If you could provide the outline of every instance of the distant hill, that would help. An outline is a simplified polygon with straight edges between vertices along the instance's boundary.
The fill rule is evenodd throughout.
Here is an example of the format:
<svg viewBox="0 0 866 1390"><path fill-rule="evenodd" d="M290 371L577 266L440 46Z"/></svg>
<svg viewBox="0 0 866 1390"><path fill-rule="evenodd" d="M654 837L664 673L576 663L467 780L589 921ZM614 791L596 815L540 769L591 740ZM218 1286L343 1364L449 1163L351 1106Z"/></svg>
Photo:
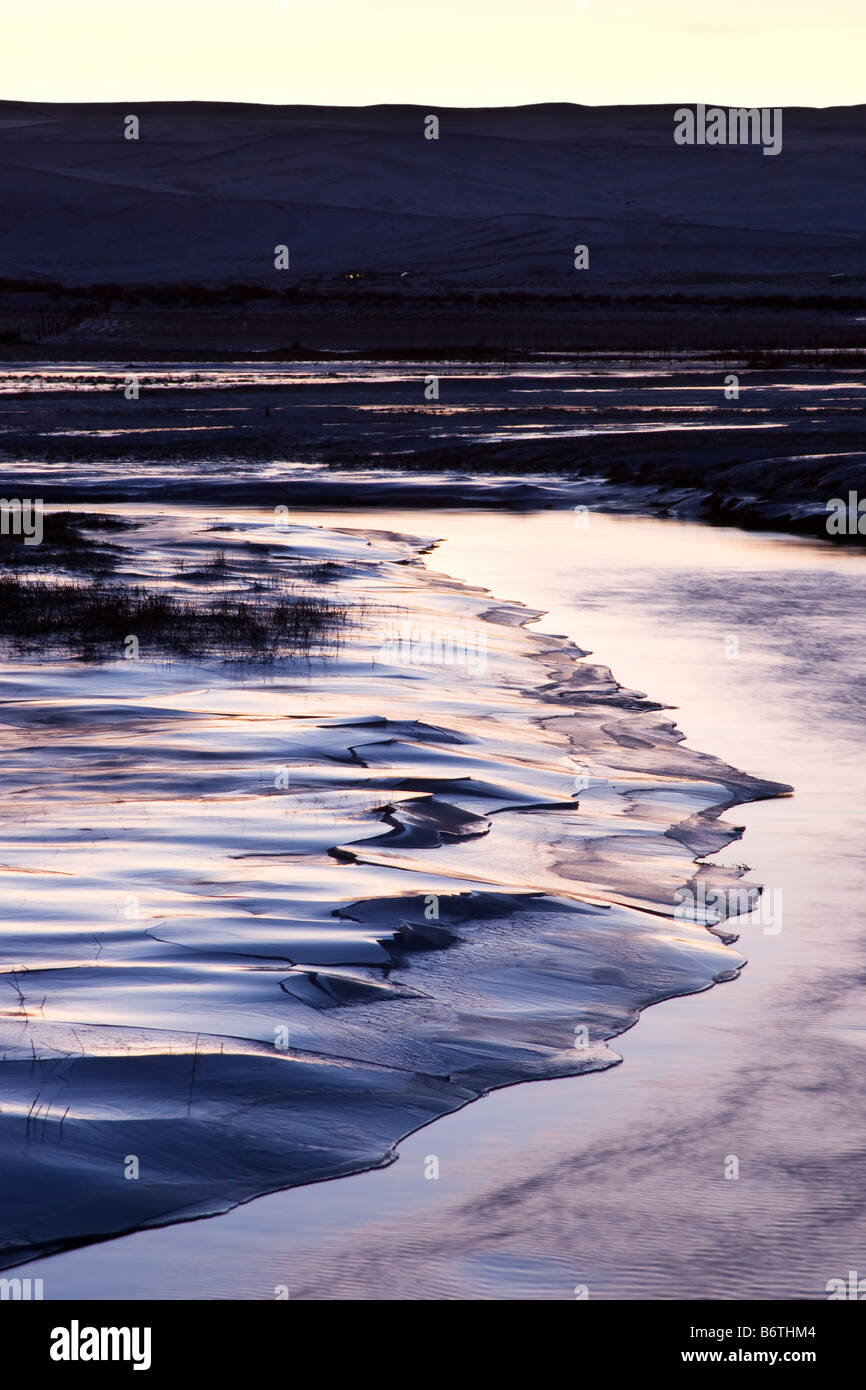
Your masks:
<svg viewBox="0 0 866 1390"><path fill-rule="evenodd" d="M597 291L721 286L768 287L797 293L866 283L866 107L785 110L782 154L765 158L760 148L678 146L673 139L675 106L591 108L562 104L483 110L407 106L329 108L193 103L62 105L0 102L0 278L53 279L72 286L96 282L290 285L358 276L375 284L461 284ZM573 247L582 242L590 248L590 271L573 269ZM139 140L124 139L124 118L134 113L140 121ZM289 245L290 269L274 269L274 247ZM439 140L424 138L426 115L439 118Z"/></svg>

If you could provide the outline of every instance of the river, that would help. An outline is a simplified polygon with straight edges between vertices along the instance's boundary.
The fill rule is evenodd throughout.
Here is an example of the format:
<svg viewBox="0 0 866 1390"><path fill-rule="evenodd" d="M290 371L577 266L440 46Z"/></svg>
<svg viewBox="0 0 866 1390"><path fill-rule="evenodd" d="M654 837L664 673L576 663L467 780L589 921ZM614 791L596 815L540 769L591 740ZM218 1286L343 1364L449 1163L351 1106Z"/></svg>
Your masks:
<svg viewBox="0 0 866 1390"><path fill-rule="evenodd" d="M746 828L742 842L719 855L723 863L747 862L770 907L759 922L745 922L738 946L749 962L736 980L646 1009L636 1026L613 1043L623 1063L607 1072L509 1086L421 1129L398 1145L398 1161L385 1169L263 1197L212 1220L147 1231L34 1262L15 1271L44 1279L46 1297L515 1299L636 1298L672 1299L823 1298L829 1280L866 1268L863 1213L866 1167L862 1120L866 967L863 769L864 729L863 554L817 543L661 520L552 510L531 513L378 511L377 528L443 538L426 560L431 568L546 612L539 629L570 636L626 684L672 706L690 746L712 752L753 774L794 785L795 795L736 808L726 819ZM363 528L365 513L306 513L315 524Z"/></svg>

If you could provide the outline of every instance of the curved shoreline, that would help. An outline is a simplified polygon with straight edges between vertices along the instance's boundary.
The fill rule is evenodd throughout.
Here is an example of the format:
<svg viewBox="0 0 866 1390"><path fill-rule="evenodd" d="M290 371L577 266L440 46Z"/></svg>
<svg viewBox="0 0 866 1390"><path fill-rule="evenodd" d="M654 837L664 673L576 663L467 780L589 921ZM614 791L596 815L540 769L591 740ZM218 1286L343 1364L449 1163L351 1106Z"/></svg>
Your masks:
<svg viewBox="0 0 866 1390"><path fill-rule="evenodd" d="M605 669L586 665L569 640L526 631L537 614L436 574L404 551L376 561L383 598L399 596L416 624L475 623L498 664L495 682L451 666L420 678L432 715L418 719L420 662L383 668L375 688L400 692L392 717L291 714L305 725L298 756L315 758L294 809L301 819L310 801L331 805L335 831L353 797L375 802L361 817L374 833L353 839L309 833L298 860L307 863L327 844L347 857L322 875L321 897L335 874L388 889L310 913L307 934L275 918L273 903L209 936L170 923L144 932L140 943L173 978L171 986L198 998L212 973L229 968L228 983L204 999L217 1021L228 1022L231 991L246 988L266 957L264 1006L251 997L259 1033L206 1032L190 1017L173 1042L140 984L116 1047L98 1044L93 1021L75 1025L84 1055L60 1063L26 1060L5 1062L4 1075L42 1093L41 1119L3 1113L3 1125L21 1128L21 1193L33 1193L32 1142L48 1187L78 1182L103 1214L111 1171L104 1154L108 1134L129 1154L133 1131L159 1150L165 1170L159 1185L125 1184L99 1229L72 1231L58 1207L42 1215L56 1230L6 1248L5 1265L134 1229L212 1214L258 1195L387 1163L399 1138L500 1085L597 1069L618 1060L606 1045L651 1004L731 977L743 962L704 927L676 919L676 940L659 938L693 847L712 825L718 848L738 834L714 826L719 813L736 804L789 790L736 772L718 760L685 750L658 706L618 686ZM180 688L147 697L171 731L161 751L174 753L197 721L260 735L259 691L249 682L191 702ZM31 1074L44 1081L60 1067L63 1095L100 1096L124 1110L112 1132L91 1115L60 1120ZM381 633L365 631L340 658L346 680L376 699L358 672ZM261 1019L285 1018L302 1040L280 1053L262 1036ZM365 540L344 532L356 581L369 591L373 578ZM657 803L671 797L690 809L686 842L677 843ZM260 844L242 859L265 901L271 850ZM569 746L592 765L580 813L573 802ZM94 1002L105 985L79 960L63 967L78 975L79 1001ZM330 676L305 678L304 700L341 705ZM197 802L226 796L224 775L216 793L198 765L186 773ZM61 1051L64 1025L28 1022L22 1031ZM268 700L290 708L293 692L271 676L263 687ZM284 1130L287 1120L301 1130L287 1166ZM34 987L56 984L51 972L34 965ZM292 1012L276 1014L269 977ZM246 806L272 800L234 788ZM152 786L137 804L152 811ZM436 898L437 917L425 915L429 896ZM131 968L125 944L116 969ZM541 661L547 680L528 680ZM575 816L585 833L572 843ZM514 873L517 852L530 862ZM201 1170L211 1158L205 1195ZM414 881L419 892L392 891ZM141 1049L120 1058L121 1045ZM316 770L323 756L331 777ZM647 873L647 845L656 858Z"/></svg>

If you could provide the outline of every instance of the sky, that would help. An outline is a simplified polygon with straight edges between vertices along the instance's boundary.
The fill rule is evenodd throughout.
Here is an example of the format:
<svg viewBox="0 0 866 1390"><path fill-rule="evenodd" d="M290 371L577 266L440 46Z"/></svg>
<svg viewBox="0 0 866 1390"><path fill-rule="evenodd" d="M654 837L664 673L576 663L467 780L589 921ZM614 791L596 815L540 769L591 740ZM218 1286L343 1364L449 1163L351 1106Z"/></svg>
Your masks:
<svg viewBox="0 0 866 1390"><path fill-rule="evenodd" d="M350 105L388 102L440 106L479 106L554 101L600 104L664 102L770 106L851 104L866 101L866 0L422 0L143 0L1 0L0 99L59 101L212 100Z"/></svg>

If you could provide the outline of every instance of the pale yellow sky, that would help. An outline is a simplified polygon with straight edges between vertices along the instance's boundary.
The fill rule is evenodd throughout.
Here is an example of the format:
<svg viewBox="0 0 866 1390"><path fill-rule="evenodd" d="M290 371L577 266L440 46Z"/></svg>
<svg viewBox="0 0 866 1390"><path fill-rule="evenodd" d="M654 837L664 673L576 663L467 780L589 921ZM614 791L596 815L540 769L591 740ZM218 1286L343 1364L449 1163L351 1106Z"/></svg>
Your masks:
<svg viewBox="0 0 866 1390"><path fill-rule="evenodd" d="M848 104L866 101L866 0L606 0L290 0L3 0L0 54L0 98L67 101L193 99L353 105L383 102L478 106L564 100L588 104L709 101L724 104L772 106Z"/></svg>

